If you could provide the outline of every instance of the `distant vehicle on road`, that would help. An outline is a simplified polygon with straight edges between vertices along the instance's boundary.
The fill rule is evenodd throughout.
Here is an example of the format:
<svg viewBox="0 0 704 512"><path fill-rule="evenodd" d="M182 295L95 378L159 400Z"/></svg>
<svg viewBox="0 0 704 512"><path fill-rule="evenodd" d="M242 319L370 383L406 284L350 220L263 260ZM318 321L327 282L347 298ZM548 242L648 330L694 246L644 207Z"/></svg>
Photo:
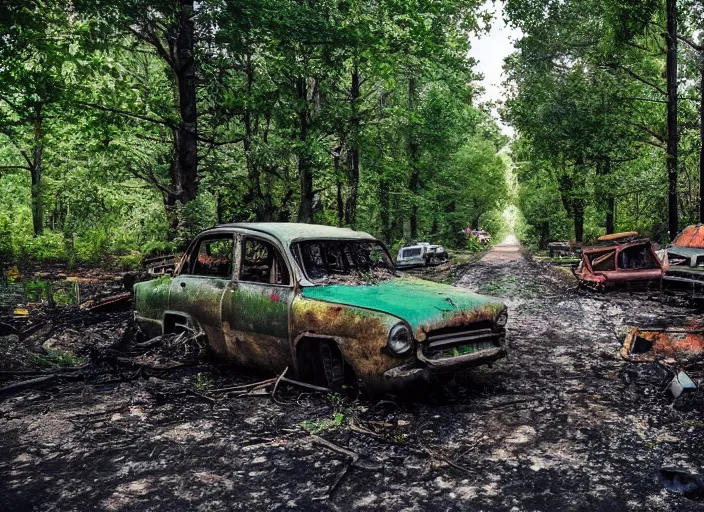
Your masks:
<svg viewBox="0 0 704 512"><path fill-rule="evenodd" d="M471 228L465 228L465 232L468 237L473 237L477 239L481 245L488 245L492 240L492 235L485 231L480 229L474 230Z"/></svg>
<svg viewBox="0 0 704 512"><path fill-rule="evenodd" d="M403 268L434 265L438 265L449 261L449 256L443 245L435 245L425 242L418 243L406 245L400 248L398 252L396 263L397 268Z"/></svg>

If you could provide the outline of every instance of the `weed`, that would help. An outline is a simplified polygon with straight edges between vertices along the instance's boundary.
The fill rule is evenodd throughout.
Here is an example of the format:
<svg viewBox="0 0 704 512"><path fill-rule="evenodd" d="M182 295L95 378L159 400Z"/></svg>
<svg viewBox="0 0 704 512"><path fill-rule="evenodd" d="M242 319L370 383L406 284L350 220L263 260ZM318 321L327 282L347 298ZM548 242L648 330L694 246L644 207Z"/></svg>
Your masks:
<svg viewBox="0 0 704 512"><path fill-rule="evenodd" d="M213 385L213 380L209 377L203 373L199 372L196 377L195 389L200 391L210 389Z"/></svg>
<svg viewBox="0 0 704 512"><path fill-rule="evenodd" d="M32 361L34 365L54 368L58 367L77 366L83 363L83 360L70 352L62 352L50 350L47 355L37 356Z"/></svg>

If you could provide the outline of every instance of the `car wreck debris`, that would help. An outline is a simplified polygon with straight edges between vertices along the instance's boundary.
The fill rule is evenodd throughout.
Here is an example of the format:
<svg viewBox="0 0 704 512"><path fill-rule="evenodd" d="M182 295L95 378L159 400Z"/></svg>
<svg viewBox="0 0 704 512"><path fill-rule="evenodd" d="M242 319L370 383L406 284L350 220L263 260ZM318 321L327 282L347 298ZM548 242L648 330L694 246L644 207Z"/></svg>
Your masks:
<svg viewBox="0 0 704 512"><path fill-rule="evenodd" d="M555 241L547 244L548 253L551 258L558 257L571 257L576 254L575 247L571 242L567 241Z"/></svg>
<svg viewBox="0 0 704 512"><path fill-rule="evenodd" d="M704 352L704 325L693 324L687 327L673 327L669 328L655 327L629 327L619 353L623 359L639 362L659 360L670 358L684 358L699 355Z"/></svg>
<svg viewBox="0 0 704 512"><path fill-rule="evenodd" d="M683 392L688 391L694 391L697 387L695 383L694 383L687 373L683 371L679 371L672 380L668 386L668 391L671 396L675 399L679 397Z"/></svg>
<svg viewBox="0 0 704 512"><path fill-rule="evenodd" d="M346 383L360 382L371 392L393 389L415 379L428 378L435 373L453 373L500 359L506 355L505 328L507 318L506 307L500 301L458 288L397 274L385 245L368 234L347 229L301 224L271 223L243 223L218 226L201 233L190 245L173 275L134 285L135 318L144 331L153 336L190 330L202 333L215 354L238 365L257 367L279 375L286 366L300 380L335 389Z"/></svg>
<svg viewBox="0 0 704 512"><path fill-rule="evenodd" d="M604 291L611 288L629 286L647 286L659 283L663 273L663 266L654 249L652 241L645 239L636 239L637 233L630 232L604 236L598 239L598 245L583 249L582 258L574 272L581 286L599 291Z"/></svg>

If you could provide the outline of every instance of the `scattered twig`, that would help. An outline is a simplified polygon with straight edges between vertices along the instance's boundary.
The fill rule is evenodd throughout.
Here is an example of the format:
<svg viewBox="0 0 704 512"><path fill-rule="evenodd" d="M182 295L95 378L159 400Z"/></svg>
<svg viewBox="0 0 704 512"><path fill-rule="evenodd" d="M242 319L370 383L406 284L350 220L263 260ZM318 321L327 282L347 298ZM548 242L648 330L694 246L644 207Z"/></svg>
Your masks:
<svg viewBox="0 0 704 512"><path fill-rule="evenodd" d="M276 392L278 386L280 382L284 377L287 372L288 372L288 365L275 381L271 394L271 399L276 403L281 405L285 405L283 403L278 401L275 397Z"/></svg>
<svg viewBox="0 0 704 512"><path fill-rule="evenodd" d="M256 390L267 386L273 384L277 385L277 382L284 382L293 385L317 391L329 393L331 390L325 387L317 386L288 378L284 376L285 373L276 378L272 378L253 383L217 389L213 389L211 393L223 393L237 391Z"/></svg>
<svg viewBox="0 0 704 512"><path fill-rule="evenodd" d="M423 445L421 445L422 450L429 456L434 459L441 461L449 465L454 468L464 472L472 474L471 470L467 468L457 464L450 460L441 456L438 454L432 451Z"/></svg>
<svg viewBox="0 0 704 512"><path fill-rule="evenodd" d="M317 386L299 381L290 379L285 377L284 376L281 380L286 383L297 386L318 391L329 393L331 392L331 389L325 387Z"/></svg>
<svg viewBox="0 0 704 512"><path fill-rule="evenodd" d="M328 494L328 498L331 502L335 494L341 483L351 470L351 468L355 466L359 460L359 455L355 452L351 451L315 435L311 434L311 437L314 443L327 448L337 453L341 454L350 458L350 461L338 475L329 490Z"/></svg>
<svg viewBox="0 0 704 512"><path fill-rule="evenodd" d="M206 395L193 390L188 389L190 390L187 390L188 393L195 396L210 402L211 403L217 403L217 401L213 398Z"/></svg>
<svg viewBox="0 0 704 512"><path fill-rule="evenodd" d="M250 389L259 387L264 384L274 383L276 379L274 378L258 382L241 385L229 387L214 389L210 392L217 393L223 393L235 391L245 391Z"/></svg>
<svg viewBox="0 0 704 512"><path fill-rule="evenodd" d="M377 471L381 469L380 465L366 462L362 462L359 454L353 451L338 445L316 435L310 434L313 443L322 446L340 454L350 458L350 461L340 473L333 484L330 488L328 496L328 500L332 502L334 495L339 488L344 479L353 467L358 467L364 469Z"/></svg>

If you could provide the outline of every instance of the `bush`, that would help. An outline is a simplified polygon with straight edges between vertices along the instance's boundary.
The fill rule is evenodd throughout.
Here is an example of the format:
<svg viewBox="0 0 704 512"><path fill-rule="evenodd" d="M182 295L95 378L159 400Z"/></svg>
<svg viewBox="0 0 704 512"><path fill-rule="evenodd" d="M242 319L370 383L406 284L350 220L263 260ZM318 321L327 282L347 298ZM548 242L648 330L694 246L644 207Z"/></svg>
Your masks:
<svg viewBox="0 0 704 512"><path fill-rule="evenodd" d="M141 268L142 264L142 255L138 252L134 251L129 254L117 257L116 259L117 267L122 270L137 270Z"/></svg>
<svg viewBox="0 0 704 512"><path fill-rule="evenodd" d="M63 234L46 230L43 234L33 238L28 238L22 246L21 255L21 260L28 260L41 263L58 262L65 260L67 255Z"/></svg>
<svg viewBox="0 0 704 512"><path fill-rule="evenodd" d="M142 245L140 249L144 257L148 257L162 255L166 255L175 253L177 249L175 244L171 242L167 242L154 240L151 240Z"/></svg>
<svg viewBox="0 0 704 512"><path fill-rule="evenodd" d="M94 263L99 263L109 254L110 242L108 234L105 230L99 228L95 228L89 230L75 238L75 251L76 259L81 262Z"/></svg>

